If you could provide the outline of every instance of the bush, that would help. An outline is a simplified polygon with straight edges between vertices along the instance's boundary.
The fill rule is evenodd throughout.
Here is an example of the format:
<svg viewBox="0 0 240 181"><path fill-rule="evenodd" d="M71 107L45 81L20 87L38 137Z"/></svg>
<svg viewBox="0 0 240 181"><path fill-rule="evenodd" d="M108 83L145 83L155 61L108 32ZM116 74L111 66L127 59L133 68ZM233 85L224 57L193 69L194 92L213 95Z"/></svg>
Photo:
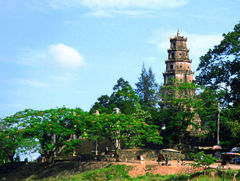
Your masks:
<svg viewBox="0 0 240 181"><path fill-rule="evenodd" d="M195 166L196 167L200 167L209 168L210 165L216 162L216 158L215 158L208 154L204 154L204 152L202 151L198 153L191 153L190 155L194 160L194 161L191 165Z"/></svg>

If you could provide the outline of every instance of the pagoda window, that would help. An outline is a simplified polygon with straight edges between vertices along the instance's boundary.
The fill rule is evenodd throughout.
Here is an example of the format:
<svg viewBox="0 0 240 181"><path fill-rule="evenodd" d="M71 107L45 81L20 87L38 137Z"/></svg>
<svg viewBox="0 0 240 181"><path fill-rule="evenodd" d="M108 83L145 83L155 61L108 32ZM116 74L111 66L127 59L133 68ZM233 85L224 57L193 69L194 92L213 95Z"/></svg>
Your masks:
<svg viewBox="0 0 240 181"><path fill-rule="evenodd" d="M170 69L173 70L173 65L170 65Z"/></svg>
<svg viewBox="0 0 240 181"><path fill-rule="evenodd" d="M176 43L174 41L172 45L175 50L176 47Z"/></svg>
<svg viewBox="0 0 240 181"><path fill-rule="evenodd" d="M171 53L172 58L174 59L175 57L175 53Z"/></svg>

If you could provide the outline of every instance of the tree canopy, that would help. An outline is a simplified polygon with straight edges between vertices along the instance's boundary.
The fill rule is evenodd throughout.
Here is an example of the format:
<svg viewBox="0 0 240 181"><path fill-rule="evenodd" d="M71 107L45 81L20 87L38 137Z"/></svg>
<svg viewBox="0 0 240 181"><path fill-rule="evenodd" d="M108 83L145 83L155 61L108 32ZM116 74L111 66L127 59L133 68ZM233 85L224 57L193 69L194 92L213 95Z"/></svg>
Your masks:
<svg viewBox="0 0 240 181"><path fill-rule="evenodd" d="M113 110L113 108L119 108L121 112L128 115L132 114L138 110L141 107L140 104L139 98L131 86L128 81L124 80L123 78L119 78L113 88L113 92L110 97L108 95L104 95L98 98L98 100L92 107L90 111L90 112L94 112L94 110L99 110L100 113L111 113Z"/></svg>
<svg viewBox="0 0 240 181"><path fill-rule="evenodd" d="M207 117L208 123L212 123L211 129L214 131L214 122L208 118L216 119L217 115L217 105L216 100L221 103L221 113L219 113L220 119L220 144L227 146L235 146L239 145L239 132L237 128L239 127L240 117L239 111L240 101L240 23L237 23L232 31L223 35L223 40L217 45L212 49L210 49L205 55L200 58L200 63L197 69L199 71L199 75L196 78L196 82L204 86L209 88L208 91L216 91L213 95L215 98L215 103L210 101L204 106L211 107L212 105L212 110L216 109L215 114L210 114L207 112L201 112L205 120Z"/></svg>
<svg viewBox="0 0 240 181"><path fill-rule="evenodd" d="M127 115L122 113L116 114L108 114L104 113L99 115L95 114L91 114L83 111L79 108L72 109L64 107L59 108L44 110L36 110L28 109L7 117L1 121L0 140L0 155L2 160L7 158L12 161L17 151L22 152L33 149L41 154L46 160L51 161L54 155L59 153L64 149L72 153L77 144L82 140L77 138L83 138L96 140L101 137L110 139L111 140L119 140L119 142L124 141L125 145L134 146L136 145L141 146L147 143L161 144L162 137L159 134L157 126L147 124L143 116L133 115Z"/></svg>
<svg viewBox="0 0 240 181"><path fill-rule="evenodd" d="M142 108L146 110L156 108L158 101L159 103L159 98L157 94L158 92L158 85L155 81L155 77L153 73L151 67L147 72L145 67L143 64L142 71L139 78L138 77L138 82L134 85L136 85L135 93L139 96L140 100L140 105L141 103Z"/></svg>
<svg viewBox="0 0 240 181"><path fill-rule="evenodd" d="M240 100L240 43L240 23L234 26L234 30L226 34L223 34L223 39L220 44L215 46L214 48L209 50L205 55L200 58L200 63L197 69L198 72L199 70L199 74L196 78L197 83L202 85L207 86L214 90L221 89L226 90L226 95L224 100L229 104L230 103L235 104L239 104Z"/></svg>

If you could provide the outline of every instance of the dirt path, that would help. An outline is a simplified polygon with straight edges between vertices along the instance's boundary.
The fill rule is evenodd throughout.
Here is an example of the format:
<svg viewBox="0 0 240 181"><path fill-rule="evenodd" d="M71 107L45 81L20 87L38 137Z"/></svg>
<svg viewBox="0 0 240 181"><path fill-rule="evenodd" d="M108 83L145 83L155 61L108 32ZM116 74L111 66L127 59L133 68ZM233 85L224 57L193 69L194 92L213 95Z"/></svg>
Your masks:
<svg viewBox="0 0 240 181"><path fill-rule="evenodd" d="M121 162L117 164L123 164L131 166L134 168L129 171L129 175L132 177L136 177L140 175L144 175L149 172L153 174L167 175L174 174L191 174L199 171L203 171L203 168L195 168L189 165L190 161L188 161L184 162L184 165L182 165L178 164L176 160L172 160L168 162L170 166L162 166L158 165L156 161L146 161L141 164L140 161L128 162ZM240 165L234 165L230 164L223 167L226 169L230 168L233 169L240 169ZM215 164L211 165L212 168L216 168L220 166L219 162Z"/></svg>

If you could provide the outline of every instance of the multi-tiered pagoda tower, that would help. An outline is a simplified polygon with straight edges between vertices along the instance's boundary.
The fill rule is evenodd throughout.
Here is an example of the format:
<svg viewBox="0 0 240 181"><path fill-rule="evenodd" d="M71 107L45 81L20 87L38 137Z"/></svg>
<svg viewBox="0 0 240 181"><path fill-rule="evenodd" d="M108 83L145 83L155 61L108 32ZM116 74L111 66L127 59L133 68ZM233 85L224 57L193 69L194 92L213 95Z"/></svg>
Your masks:
<svg viewBox="0 0 240 181"><path fill-rule="evenodd" d="M181 82L192 82L193 80L193 73L191 70L191 65L192 61L189 58L189 49L187 49L187 44L186 46L187 39L186 37L180 36L179 30L178 29L177 36L173 37L170 38L170 49L168 49L168 60L165 61L166 65L166 71L167 72L163 73L164 79L164 85L167 85L171 83L173 79L177 79Z"/></svg>
<svg viewBox="0 0 240 181"><path fill-rule="evenodd" d="M163 72L164 79L164 83L163 87L162 92L164 96L163 101L161 105L162 108L165 108L169 106L169 98L173 97L178 98L190 98L194 96L195 94L195 89L174 90L170 88L169 89L169 85L174 84L178 87L177 81L182 82L187 82L191 83L193 81L193 77L194 73L192 72L191 67L192 60L189 59L189 49L187 49L187 38L183 36L180 36L179 30L178 29L177 36L173 37L170 38L170 49L168 49L168 59L165 61L166 65L166 70L164 74ZM200 125L201 121L197 113L196 113L193 118L195 123L199 125ZM189 125L188 130L192 132L193 134L193 131L197 131L199 133L200 129L196 130L193 129L192 125ZM182 107L186 109L186 105L183 104ZM193 108L190 109L193 110Z"/></svg>

